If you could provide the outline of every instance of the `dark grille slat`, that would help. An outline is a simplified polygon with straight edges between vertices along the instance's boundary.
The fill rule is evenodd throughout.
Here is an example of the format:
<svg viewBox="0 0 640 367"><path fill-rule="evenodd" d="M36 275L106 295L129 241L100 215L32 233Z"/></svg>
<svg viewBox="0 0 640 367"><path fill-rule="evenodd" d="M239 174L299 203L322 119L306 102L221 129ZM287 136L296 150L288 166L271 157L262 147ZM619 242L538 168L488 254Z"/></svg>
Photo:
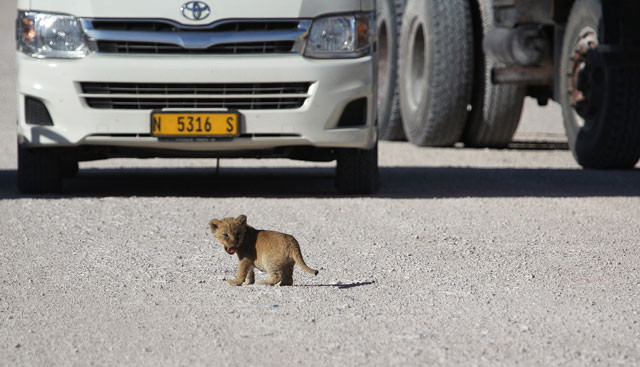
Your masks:
<svg viewBox="0 0 640 367"><path fill-rule="evenodd" d="M166 21L147 21L141 20L123 21L105 20L93 19L92 24L93 28L97 30L125 31L170 32L202 32L203 30L215 32L268 30L275 31L293 30L297 29L299 22L294 20L288 21L228 21L208 26L191 27L187 26L180 26L172 22Z"/></svg>
<svg viewBox="0 0 640 367"><path fill-rule="evenodd" d="M162 105L170 107L175 106L183 107L186 106L193 106L196 100L192 101L163 100L133 99L126 99L90 98L86 99L92 104L103 104L107 102L110 104L127 105L138 105L142 106L149 105ZM227 99L205 99L197 100L201 106L212 105L219 106L224 103L229 106L234 105L259 105L263 106L274 105L298 105L300 98L280 99L275 99L255 101L251 99L239 101L230 101Z"/></svg>
<svg viewBox="0 0 640 367"><path fill-rule="evenodd" d="M291 41L257 42L247 43L222 44L202 49L184 48L177 45L153 43L117 41L98 41L97 45L99 53L152 54L265 54L288 53L293 49L295 42Z"/></svg>

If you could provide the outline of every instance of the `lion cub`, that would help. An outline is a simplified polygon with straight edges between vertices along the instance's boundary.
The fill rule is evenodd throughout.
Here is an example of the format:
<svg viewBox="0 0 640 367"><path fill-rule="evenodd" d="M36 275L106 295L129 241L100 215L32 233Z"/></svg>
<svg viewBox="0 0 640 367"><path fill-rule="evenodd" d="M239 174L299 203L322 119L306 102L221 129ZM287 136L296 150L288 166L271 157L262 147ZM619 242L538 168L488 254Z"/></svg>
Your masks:
<svg viewBox="0 0 640 367"><path fill-rule="evenodd" d="M212 232L224 247L229 255L238 254L239 264L236 279L226 281L231 285L236 286L252 284L255 282L254 267L271 275L268 279L257 284L277 285L293 285L293 264L298 264L304 271L317 275L319 271L309 268L304 262L298 242L293 236L273 231L257 230L247 224L245 214L236 218L212 219L209 224Z"/></svg>

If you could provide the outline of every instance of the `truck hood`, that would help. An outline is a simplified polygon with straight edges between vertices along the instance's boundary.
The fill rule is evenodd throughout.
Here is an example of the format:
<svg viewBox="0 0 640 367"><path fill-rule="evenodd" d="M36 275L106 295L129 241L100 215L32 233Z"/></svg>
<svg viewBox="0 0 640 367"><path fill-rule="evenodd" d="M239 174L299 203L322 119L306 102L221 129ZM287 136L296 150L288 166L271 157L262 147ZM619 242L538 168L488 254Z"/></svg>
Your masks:
<svg viewBox="0 0 640 367"><path fill-rule="evenodd" d="M374 0L203 0L211 9L210 15L205 19L197 21L186 19L179 9L190 0L39 0L30 0L30 10L70 14L79 17L104 18L157 18L170 19L185 24L208 24L220 19L237 18L312 18L323 14L332 13L360 11L370 11L374 9ZM19 5L26 2L20 1Z"/></svg>

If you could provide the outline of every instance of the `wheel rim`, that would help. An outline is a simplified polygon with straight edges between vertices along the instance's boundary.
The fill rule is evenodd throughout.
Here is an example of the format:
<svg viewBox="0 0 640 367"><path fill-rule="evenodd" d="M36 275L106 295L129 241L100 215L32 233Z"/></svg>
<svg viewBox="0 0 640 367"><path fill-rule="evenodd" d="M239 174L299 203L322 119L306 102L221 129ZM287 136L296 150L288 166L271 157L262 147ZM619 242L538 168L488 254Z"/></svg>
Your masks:
<svg viewBox="0 0 640 367"><path fill-rule="evenodd" d="M386 22L382 21L378 26L378 91L386 91L389 83L388 77L389 75L389 68L390 62L389 58L390 54L388 47L389 36ZM378 106L382 106L386 100L387 96L382 93L378 92L378 98L377 96Z"/></svg>
<svg viewBox="0 0 640 367"><path fill-rule="evenodd" d="M580 129L588 124L589 119L585 118L591 115L597 114L597 110L594 109L593 103L589 103L588 96L584 92L589 89L589 78L586 77L588 72L587 57L588 52L597 48L599 43L597 31L590 27L586 27L581 30L571 53L569 62L568 79L568 89L569 103L574 120Z"/></svg>
<svg viewBox="0 0 640 367"><path fill-rule="evenodd" d="M409 61L410 69L408 72L408 86L409 96L408 100L413 110L417 110L424 98L426 79L426 45L424 27L422 23L416 20L415 20L411 28L411 36L409 48Z"/></svg>

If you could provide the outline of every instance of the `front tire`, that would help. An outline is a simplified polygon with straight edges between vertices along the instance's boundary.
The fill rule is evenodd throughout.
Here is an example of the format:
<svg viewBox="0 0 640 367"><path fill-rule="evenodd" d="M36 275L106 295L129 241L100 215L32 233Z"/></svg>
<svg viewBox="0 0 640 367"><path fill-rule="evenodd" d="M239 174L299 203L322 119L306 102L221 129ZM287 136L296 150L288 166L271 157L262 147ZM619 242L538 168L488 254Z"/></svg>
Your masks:
<svg viewBox="0 0 640 367"><path fill-rule="evenodd" d="M559 87L565 129L571 151L579 164L586 168L609 169L628 169L634 167L640 157L640 96L640 76L636 65L617 61L624 57L623 51L607 51L599 47L603 33L603 24L608 21L603 15L601 0L578 0L572 7L563 42Z"/></svg>
<svg viewBox="0 0 640 367"><path fill-rule="evenodd" d="M340 149L337 153L336 178L336 189L340 194L367 195L375 194L378 190L379 184L378 149L377 144L371 150L357 149Z"/></svg>
<svg viewBox="0 0 640 367"><path fill-rule="evenodd" d="M79 165L78 161L74 160L62 160L61 162L60 160L61 168L61 173L64 178L71 178L75 177L78 173L79 169Z"/></svg>
<svg viewBox="0 0 640 367"><path fill-rule="evenodd" d="M473 80L473 30L469 0L408 0L405 8L400 39L399 62L400 100L404 130L409 141L418 146L450 146L459 141L462 135L467 118Z"/></svg>
<svg viewBox="0 0 640 367"><path fill-rule="evenodd" d="M18 150L18 161L17 182L18 190L23 194L35 194L58 193L62 192L62 182L63 172L61 162L55 151L51 149L26 148L19 145Z"/></svg>

